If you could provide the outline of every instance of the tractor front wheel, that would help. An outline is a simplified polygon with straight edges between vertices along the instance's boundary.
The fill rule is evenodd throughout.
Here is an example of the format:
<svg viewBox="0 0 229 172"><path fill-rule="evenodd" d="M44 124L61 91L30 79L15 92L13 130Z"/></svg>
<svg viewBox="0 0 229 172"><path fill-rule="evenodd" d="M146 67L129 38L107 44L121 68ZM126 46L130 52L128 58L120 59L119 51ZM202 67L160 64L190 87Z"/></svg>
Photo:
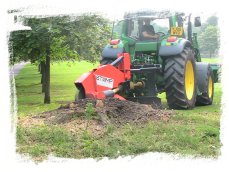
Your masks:
<svg viewBox="0 0 229 172"><path fill-rule="evenodd" d="M190 109L194 107L195 106L196 96L196 66L194 56L192 50L188 47L186 47L181 54L177 55L178 56L167 57L165 61L164 75L165 85L166 96L167 102L169 107L173 109Z"/></svg>

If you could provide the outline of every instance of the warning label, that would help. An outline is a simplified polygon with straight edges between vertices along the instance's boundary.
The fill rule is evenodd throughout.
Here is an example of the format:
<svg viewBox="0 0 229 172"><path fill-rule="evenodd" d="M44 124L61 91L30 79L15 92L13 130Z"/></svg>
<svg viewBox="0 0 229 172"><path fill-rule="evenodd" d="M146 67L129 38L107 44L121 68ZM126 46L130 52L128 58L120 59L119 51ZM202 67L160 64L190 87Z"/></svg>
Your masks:
<svg viewBox="0 0 229 172"><path fill-rule="evenodd" d="M96 79L96 84L102 86L110 88L113 88L114 79L105 77L100 75L95 75Z"/></svg>

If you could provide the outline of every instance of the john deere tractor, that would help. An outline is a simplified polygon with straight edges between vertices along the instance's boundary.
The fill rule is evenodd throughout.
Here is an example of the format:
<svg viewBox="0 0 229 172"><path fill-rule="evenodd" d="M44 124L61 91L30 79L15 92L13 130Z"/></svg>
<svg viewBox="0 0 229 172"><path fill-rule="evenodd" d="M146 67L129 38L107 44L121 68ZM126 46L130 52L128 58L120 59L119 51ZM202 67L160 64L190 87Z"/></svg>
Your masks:
<svg viewBox="0 0 229 172"><path fill-rule="evenodd" d="M142 103L152 104L159 107L162 103L156 94L165 92L167 101L169 107L175 109L190 109L197 105L208 105L212 104L214 92L214 84L217 80L217 71L213 71L210 64L201 62L200 54L197 41L197 34L192 32L193 25L191 21L191 13L187 16L183 13L165 11L161 12L149 11L140 11L142 12L129 13L125 14L123 20L114 25L112 32L112 38L110 42L104 49L102 53L101 62L100 66L83 75L74 83L79 91L78 98L83 98L87 97L101 99L109 97L115 97L121 99L125 99ZM158 35L155 39L144 39L142 32L145 19L151 20L150 24L154 27L155 34ZM201 27L200 17L194 17L194 27Z"/></svg>

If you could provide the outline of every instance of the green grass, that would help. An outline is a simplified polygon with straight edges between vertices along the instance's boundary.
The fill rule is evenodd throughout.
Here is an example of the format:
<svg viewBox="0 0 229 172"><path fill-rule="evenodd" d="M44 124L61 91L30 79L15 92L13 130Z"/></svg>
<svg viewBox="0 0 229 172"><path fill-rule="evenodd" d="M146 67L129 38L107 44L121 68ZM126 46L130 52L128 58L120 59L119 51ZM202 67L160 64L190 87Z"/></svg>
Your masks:
<svg viewBox="0 0 229 172"><path fill-rule="evenodd" d="M216 83L215 88L214 104L210 106L203 106L197 107L192 110L175 110L174 114L168 122L162 121L153 121L143 126L132 125L128 124L120 128L110 125L106 126L105 133L99 136L93 135L86 131L75 134L71 133L63 127L59 126L44 125L24 128L19 124L17 130L17 151L21 153L27 153L35 159L42 159L51 153L59 157L80 158L92 157L97 158L106 156L114 158L120 155L135 155L151 151L161 152L178 153L182 155L188 155L210 157L218 157L221 144L219 136L220 122L220 115L221 113L220 106L222 92L220 83ZM80 76L80 74L92 69L93 65L85 62L81 62L69 65L68 67L67 63L56 63L51 66L51 99L52 103L49 105L43 105L43 94L41 94L40 75L37 70L37 66L27 65L16 78L18 102L18 117L25 118L49 110L54 109L60 106L60 101L73 101L75 93L74 80ZM163 104L166 108L165 94L161 94Z"/></svg>
<svg viewBox="0 0 229 172"><path fill-rule="evenodd" d="M204 58L200 59L203 61L201 62L215 63L220 63L223 61L221 60L223 59L219 58L214 57L216 58L213 57L211 58Z"/></svg>

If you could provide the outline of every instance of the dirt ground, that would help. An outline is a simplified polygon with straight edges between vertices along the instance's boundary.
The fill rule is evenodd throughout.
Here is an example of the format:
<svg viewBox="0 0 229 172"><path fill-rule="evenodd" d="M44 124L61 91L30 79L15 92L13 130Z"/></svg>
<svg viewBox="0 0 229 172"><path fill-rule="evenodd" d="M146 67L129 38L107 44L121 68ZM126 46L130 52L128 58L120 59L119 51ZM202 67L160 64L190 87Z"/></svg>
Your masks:
<svg viewBox="0 0 229 172"><path fill-rule="evenodd" d="M64 105L55 110L50 111L25 119L19 121L24 126L30 127L33 125L45 125L43 124L52 125L59 125L63 126L72 132L77 132L86 128L88 130L94 133L100 134L104 131L104 127L110 124L120 127L126 124L143 124L149 121L154 120L159 120L168 121L173 111L157 109L152 108L152 106L129 101L123 101L118 99L112 98L108 99L102 100L84 99Z"/></svg>

